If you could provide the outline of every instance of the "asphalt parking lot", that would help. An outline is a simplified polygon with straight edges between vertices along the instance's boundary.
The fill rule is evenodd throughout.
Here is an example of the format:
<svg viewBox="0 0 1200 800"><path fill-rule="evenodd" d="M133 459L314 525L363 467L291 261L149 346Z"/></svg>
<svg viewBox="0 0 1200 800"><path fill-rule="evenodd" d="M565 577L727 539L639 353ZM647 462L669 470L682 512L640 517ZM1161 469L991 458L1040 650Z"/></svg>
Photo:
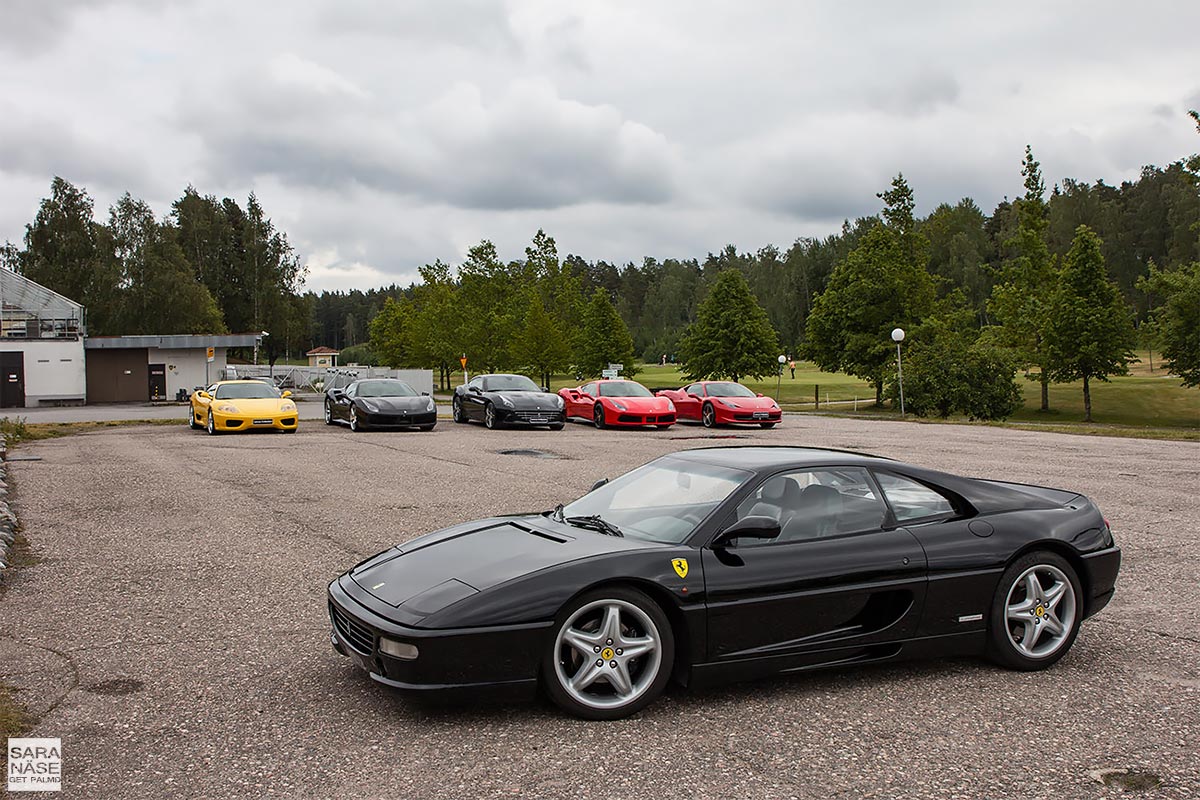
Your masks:
<svg viewBox="0 0 1200 800"><path fill-rule="evenodd" d="M1200 450L1195 443L1059 435L991 428L790 416L777 431L730 431L746 438L711 440L702 428L677 426L668 431L604 431L571 424L562 432L489 431L440 422L435 433L357 433L308 421L295 436L265 434L213 437L178 426L114 429L21 445L11 468L18 514L40 562L7 579L0 607L0 676L40 718L31 735L63 738L65 797L333 797L1068 798L1131 796L1088 776L1100 768L1131 768L1158 774L1164 784L1140 797L1200 798L1200 573L1196 523L1200 516ZM565 717L549 705L418 707L375 684L329 648L324 595L327 581L368 554L446 524L491 514L548 508L659 454L686 447L753 442L807 444L869 451L955 472L1077 489L1095 498L1111 521L1125 558L1115 599L1103 613L1086 622L1072 652L1049 672L1020 674L973 660L913 663L802 675L694 693L675 690L631 720L593 724ZM501 455L498 449L537 447L560 458Z"/></svg>

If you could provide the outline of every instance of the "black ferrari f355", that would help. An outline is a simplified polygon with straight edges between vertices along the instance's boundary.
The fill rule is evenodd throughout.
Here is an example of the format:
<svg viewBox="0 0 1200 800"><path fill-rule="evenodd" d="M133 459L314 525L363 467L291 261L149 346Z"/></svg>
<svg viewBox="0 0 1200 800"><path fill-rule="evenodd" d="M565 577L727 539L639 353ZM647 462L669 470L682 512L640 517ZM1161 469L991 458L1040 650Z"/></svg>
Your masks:
<svg viewBox="0 0 1200 800"><path fill-rule="evenodd" d="M1107 522L1091 499L1072 491L955 476L883 458L840 451L787 447L737 447L686 450L659 458L548 512L467 522L405 542L362 562L329 584L328 603L333 647L383 685L424 693L449 690L531 695L540 685L563 710L590 719L612 719L630 715L654 700L670 680L691 686L820 668L920 657L978 654L1016 671L1048 668L1068 652L1084 619L1101 610L1112 598L1121 557Z"/></svg>

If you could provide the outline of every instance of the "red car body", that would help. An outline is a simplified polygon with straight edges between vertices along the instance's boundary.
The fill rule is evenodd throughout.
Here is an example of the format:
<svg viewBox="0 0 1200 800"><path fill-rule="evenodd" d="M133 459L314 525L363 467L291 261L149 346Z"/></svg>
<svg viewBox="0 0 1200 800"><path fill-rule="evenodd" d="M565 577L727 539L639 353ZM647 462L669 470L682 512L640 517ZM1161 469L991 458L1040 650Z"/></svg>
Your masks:
<svg viewBox="0 0 1200 800"><path fill-rule="evenodd" d="M564 400L566 417L588 420L600 428L612 426L631 427L654 425L661 429L669 428L676 420L676 411L670 399L653 395L638 382L621 379L607 379L593 381L576 388L560 389L559 394Z"/></svg>
<svg viewBox="0 0 1200 800"><path fill-rule="evenodd" d="M758 424L765 428L773 427L781 421L782 415L781 409L772 398L750 392L739 384L728 381L701 381L676 389L660 390L657 395L671 400L675 406L679 419L700 421L707 427L728 424Z"/></svg>

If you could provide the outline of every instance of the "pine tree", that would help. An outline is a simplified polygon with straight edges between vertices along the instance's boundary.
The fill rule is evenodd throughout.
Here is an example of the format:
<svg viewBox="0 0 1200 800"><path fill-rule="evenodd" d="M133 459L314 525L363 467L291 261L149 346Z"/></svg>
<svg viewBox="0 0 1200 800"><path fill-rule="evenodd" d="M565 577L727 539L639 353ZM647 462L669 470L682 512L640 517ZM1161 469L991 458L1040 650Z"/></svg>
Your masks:
<svg viewBox="0 0 1200 800"><path fill-rule="evenodd" d="M1049 311L1049 323L1046 334L1049 373L1053 380L1064 382L1082 380L1086 421L1092 421L1090 386L1091 379L1107 380L1109 376L1127 374L1129 362L1135 360L1132 350L1136 337L1129 309L1116 285L1108 277L1101 249L1101 239L1089 228L1082 224L1077 230L1073 244L1066 257Z"/></svg>
<svg viewBox="0 0 1200 800"><path fill-rule="evenodd" d="M623 364L622 376L631 377L637 372L634 362L633 342L626 325L617 312L608 295L603 289L596 289L584 313L583 327L577 343L575 359L577 368L584 376L597 377L611 363Z"/></svg>
<svg viewBox="0 0 1200 800"><path fill-rule="evenodd" d="M742 273L734 268L720 273L714 285L698 309L697 320L685 333L680 343L679 351L689 380L712 378L726 378L736 381L747 375L760 379L767 375L773 375L778 368L778 337L765 311L754 297Z"/></svg>

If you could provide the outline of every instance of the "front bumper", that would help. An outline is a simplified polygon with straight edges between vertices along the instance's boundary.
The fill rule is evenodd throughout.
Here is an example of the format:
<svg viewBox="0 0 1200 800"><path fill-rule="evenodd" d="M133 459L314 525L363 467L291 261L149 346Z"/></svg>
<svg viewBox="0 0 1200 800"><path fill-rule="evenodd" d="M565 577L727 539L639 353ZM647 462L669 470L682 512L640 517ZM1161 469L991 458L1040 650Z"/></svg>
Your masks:
<svg viewBox="0 0 1200 800"><path fill-rule="evenodd" d="M561 410L534 410L512 409L505 408L495 404L494 408L497 420L504 425L513 426L527 426L532 427L552 425L565 425L565 412Z"/></svg>
<svg viewBox="0 0 1200 800"><path fill-rule="evenodd" d="M750 424L779 423L783 417L780 409L769 410L753 409L732 409L716 406L716 421L720 424Z"/></svg>
<svg viewBox="0 0 1200 800"><path fill-rule="evenodd" d="M404 428L427 425L435 425L437 420L437 413L436 408L430 411L408 412L372 412L358 411L358 418L360 425L373 428Z"/></svg>
<svg viewBox="0 0 1200 800"><path fill-rule="evenodd" d="M298 411L293 410L285 413L265 415L225 414L214 411L213 416L214 425L217 430L224 432L228 432L261 429L266 430L293 430L298 428Z"/></svg>
<svg viewBox="0 0 1200 800"><path fill-rule="evenodd" d="M330 584L328 592L328 609L331 625L330 641L335 651L348 657L374 680L399 690L424 694L444 694L486 692L490 695L501 693L507 697L532 697L536 692L538 665L552 626L551 622L494 627L428 630L397 624L358 603L340 586L344 576ZM397 659L379 651L379 637L384 636L417 646L419 656L413 660Z"/></svg>
<svg viewBox="0 0 1200 800"><path fill-rule="evenodd" d="M677 420L675 412L654 413L648 414L625 412L619 412L615 415L607 414L605 420L607 424L617 426L673 425Z"/></svg>

